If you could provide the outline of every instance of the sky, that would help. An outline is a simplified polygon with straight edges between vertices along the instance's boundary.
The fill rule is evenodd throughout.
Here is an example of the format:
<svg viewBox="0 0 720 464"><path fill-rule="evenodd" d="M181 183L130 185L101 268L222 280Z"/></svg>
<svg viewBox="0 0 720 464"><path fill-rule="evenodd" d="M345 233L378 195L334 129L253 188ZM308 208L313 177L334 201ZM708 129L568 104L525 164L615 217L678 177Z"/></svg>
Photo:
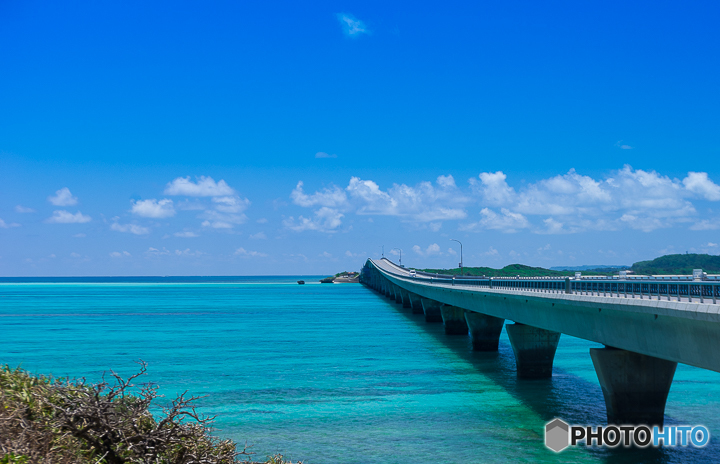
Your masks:
<svg viewBox="0 0 720 464"><path fill-rule="evenodd" d="M312 275L360 269L366 259L385 255L410 267L457 267L463 242L463 265L500 267L513 263L541 266L621 265L673 253L720 253L720 30L720 4L715 2L517 1L455 2L188 2L92 1L56 2L0 0L0 276L207 275Z"/></svg>

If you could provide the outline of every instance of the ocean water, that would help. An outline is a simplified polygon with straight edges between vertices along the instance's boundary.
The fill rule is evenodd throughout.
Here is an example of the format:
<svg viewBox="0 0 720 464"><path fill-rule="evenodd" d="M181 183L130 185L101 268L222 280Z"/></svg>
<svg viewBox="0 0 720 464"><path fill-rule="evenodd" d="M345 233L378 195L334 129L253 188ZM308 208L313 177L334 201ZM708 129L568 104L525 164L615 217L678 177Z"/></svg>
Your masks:
<svg viewBox="0 0 720 464"><path fill-rule="evenodd" d="M442 324L433 324L358 284L315 284L317 277L257 277L253 278L126 279L88 279L84 281L0 282L0 363L41 373L98 380L110 368L125 376L137 371L135 361L142 359L148 363L148 380L157 383L168 398L185 391L204 396L198 403L202 413L215 416L216 435L252 445L258 459L277 452L307 463L491 463L520 462L545 463L601 462L606 463L651 463L720 462L720 444L714 435L706 448L623 449L571 448L557 455L543 446L543 424L557 416L574 424L605 424L605 405L587 349L600 345L562 335L551 380L518 381L512 352L504 330L498 353L472 353L468 337L444 335ZM679 364L666 409L666 424L706 424L711 434L720 434L720 374ZM309 283L300 287L295 281L302 278Z"/></svg>

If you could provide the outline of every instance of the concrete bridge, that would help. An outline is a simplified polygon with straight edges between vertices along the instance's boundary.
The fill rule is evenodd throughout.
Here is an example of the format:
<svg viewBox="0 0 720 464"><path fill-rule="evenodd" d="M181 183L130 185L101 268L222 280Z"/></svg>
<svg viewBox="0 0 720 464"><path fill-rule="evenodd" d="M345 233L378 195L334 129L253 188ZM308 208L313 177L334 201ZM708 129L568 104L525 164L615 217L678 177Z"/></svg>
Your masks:
<svg viewBox="0 0 720 464"><path fill-rule="evenodd" d="M636 424L663 425L664 409L677 364L681 362L720 373L720 276L709 276L697 270L692 276L638 276L588 277L584 276L531 278L511 277L496 278L441 275L409 270L384 259L376 261L368 258L361 276L361 282L416 313L424 315L427 322L443 322L447 334L470 335L474 351L496 351L504 324L516 359L517 374L521 378L550 378L556 348L562 333L603 344L605 348L590 348L590 353L605 399L609 424Z"/></svg>

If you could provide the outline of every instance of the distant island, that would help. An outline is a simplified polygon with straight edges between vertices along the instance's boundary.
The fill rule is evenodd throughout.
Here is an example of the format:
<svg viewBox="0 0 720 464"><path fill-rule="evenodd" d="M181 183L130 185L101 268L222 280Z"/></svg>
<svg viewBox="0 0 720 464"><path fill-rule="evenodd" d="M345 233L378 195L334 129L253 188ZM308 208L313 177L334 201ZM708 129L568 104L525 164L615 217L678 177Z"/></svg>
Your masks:
<svg viewBox="0 0 720 464"><path fill-rule="evenodd" d="M497 277L506 277L573 276L577 270L586 275L611 276L622 270L627 270L631 273L642 275L675 275L679 274L686 275L692 274L693 269L701 269L709 274L720 273L720 256L704 254L675 254L663 256L649 261L642 261L635 263L631 266L585 266L563 267L559 266L548 269L540 267L533 267L520 264L512 264L499 269L487 267L463 267L462 275ZM418 269L425 272L442 274L460 275L460 268L452 269Z"/></svg>
<svg viewBox="0 0 720 464"><path fill-rule="evenodd" d="M667 255L648 261L641 261L633 264L631 270L637 274L661 275L676 274L692 274L693 269L701 269L709 274L713 274L720 273L720 256L704 254L674 254L672 255Z"/></svg>
<svg viewBox="0 0 720 464"><path fill-rule="evenodd" d="M344 271L333 276L327 277L319 281L322 283L358 283L360 282L359 278L360 276L359 272L351 271Z"/></svg>
<svg viewBox="0 0 720 464"><path fill-rule="evenodd" d="M624 265L585 265L581 266L558 266L550 267L549 270L564 271L591 271L600 269L617 270L625 270L630 268L630 266Z"/></svg>

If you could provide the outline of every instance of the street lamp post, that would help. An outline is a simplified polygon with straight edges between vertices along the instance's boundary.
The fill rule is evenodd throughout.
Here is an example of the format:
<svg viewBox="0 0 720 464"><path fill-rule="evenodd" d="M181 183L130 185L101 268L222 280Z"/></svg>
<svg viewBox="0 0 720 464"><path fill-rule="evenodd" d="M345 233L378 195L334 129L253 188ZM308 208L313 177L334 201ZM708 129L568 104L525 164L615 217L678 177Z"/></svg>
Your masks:
<svg viewBox="0 0 720 464"><path fill-rule="evenodd" d="M462 243L458 240L454 239L450 239L451 241L455 241L459 243L461 248L461 259L459 264L460 268L460 274L462 277L463 273L463 257L462 259L463 254L462 247Z"/></svg>
<svg viewBox="0 0 720 464"><path fill-rule="evenodd" d="M382 248L382 256L384 259L384 245L380 246L378 246Z"/></svg>
<svg viewBox="0 0 720 464"><path fill-rule="evenodd" d="M402 250L399 248L393 248L393 250L399 250L400 254L399 263L402 268Z"/></svg>

